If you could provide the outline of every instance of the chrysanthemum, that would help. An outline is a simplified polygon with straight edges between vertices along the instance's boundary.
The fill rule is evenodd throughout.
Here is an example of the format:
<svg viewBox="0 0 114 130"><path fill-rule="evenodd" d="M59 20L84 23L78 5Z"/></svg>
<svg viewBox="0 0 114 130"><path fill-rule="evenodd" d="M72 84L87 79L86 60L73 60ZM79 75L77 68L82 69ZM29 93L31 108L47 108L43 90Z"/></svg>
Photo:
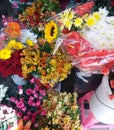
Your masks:
<svg viewBox="0 0 114 130"><path fill-rule="evenodd" d="M59 31L58 28L57 24L53 21L50 21L50 22L46 24L44 32L45 32L45 39L48 40L46 41L50 43L54 41L58 36Z"/></svg>
<svg viewBox="0 0 114 130"><path fill-rule="evenodd" d="M0 59L5 59L5 60L10 58L11 56L11 50L9 50L5 48L6 49L2 49L0 52Z"/></svg>
<svg viewBox="0 0 114 130"><path fill-rule="evenodd" d="M93 17L91 16L87 19L86 24L88 27L92 26L96 24L96 19Z"/></svg>
<svg viewBox="0 0 114 130"><path fill-rule="evenodd" d="M77 27L81 27L81 26L83 22L82 18L76 18L74 22L75 26Z"/></svg>

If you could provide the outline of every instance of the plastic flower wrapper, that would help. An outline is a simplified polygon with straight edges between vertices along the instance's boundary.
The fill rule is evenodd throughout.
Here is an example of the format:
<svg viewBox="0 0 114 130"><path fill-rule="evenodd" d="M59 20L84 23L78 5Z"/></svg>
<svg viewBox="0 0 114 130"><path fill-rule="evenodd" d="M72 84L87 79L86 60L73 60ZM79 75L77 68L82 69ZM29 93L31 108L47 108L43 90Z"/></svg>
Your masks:
<svg viewBox="0 0 114 130"><path fill-rule="evenodd" d="M47 92L47 98L43 100L43 105L42 105L45 109L47 113L46 117L45 117L39 121L40 123L40 129L37 130L41 130L51 129L55 130L74 130L72 129L80 130L82 129L80 123L80 117L79 119L80 113L79 108L77 104L77 94L75 93L60 93L56 91L53 89L49 89Z"/></svg>
<svg viewBox="0 0 114 130"><path fill-rule="evenodd" d="M26 29L22 28L20 24L18 23L20 22L14 21L9 21L9 22L7 21L5 26L3 26L5 27L1 29L0 40L1 47L0 54L0 59L1 59L5 60L10 58L12 53L18 50L20 50L29 46L33 46L36 43L37 35L32 32L28 29ZM26 32L26 36L25 34Z"/></svg>
<svg viewBox="0 0 114 130"><path fill-rule="evenodd" d="M77 67L82 71L85 71L89 73L99 73L108 74L110 70L114 68L113 64L114 62L113 58L114 54L113 36L114 22L114 17L112 16L108 16L108 10L105 9L107 8L101 8L97 11L89 14L84 14L79 21L79 18L75 24L80 26L72 30L72 26L69 25L71 24L65 24L69 26L67 27L70 32L67 34L58 38L54 53L55 53L57 49L61 44L61 47L65 54L71 59L72 59L72 64Z"/></svg>
<svg viewBox="0 0 114 130"><path fill-rule="evenodd" d="M31 126L32 128L38 126L38 125L37 121L46 114L45 108L44 108L41 106L43 101L46 96L46 92L48 88L49 90L49 85L44 85L40 83L39 79L33 78L30 80L28 80L27 84L26 84L22 86L18 86L18 88L16 92L16 93L9 97L10 106L16 111L16 116L17 114L18 119L22 119L23 121L23 129L26 124L26 123L30 121L31 122Z"/></svg>

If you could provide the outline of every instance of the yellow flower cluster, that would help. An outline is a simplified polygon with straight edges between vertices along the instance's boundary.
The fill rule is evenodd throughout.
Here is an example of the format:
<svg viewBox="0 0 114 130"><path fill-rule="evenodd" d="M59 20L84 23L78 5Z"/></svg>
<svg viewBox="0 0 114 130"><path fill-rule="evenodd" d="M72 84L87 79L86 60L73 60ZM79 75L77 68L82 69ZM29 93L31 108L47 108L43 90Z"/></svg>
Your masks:
<svg viewBox="0 0 114 130"><path fill-rule="evenodd" d="M46 127L43 129L41 130L48 130L50 127L51 125L51 128L55 128L52 130L57 130L59 128L63 130L80 130L82 129L80 123L80 119L79 117L80 113L79 108L77 104L77 93L72 93L74 94L68 93L61 93L54 91L56 90L51 89L47 91L48 95L48 98L43 101L43 106L47 112L47 118L46 116L47 120L46 123L47 123ZM56 128L54 127L52 126L56 126Z"/></svg>
<svg viewBox="0 0 114 130"><path fill-rule="evenodd" d="M62 13L60 14L61 18L60 17L60 21L62 24L61 28L63 29L65 27L69 29L67 30L71 30L73 28L71 27L79 28L83 28L83 26L92 26L97 23L98 20L99 22L100 18L100 14L97 12L95 12L91 15L85 14L85 15L81 17L76 15L76 13L71 9L67 9Z"/></svg>
<svg viewBox="0 0 114 130"><path fill-rule="evenodd" d="M21 61L22 67L22 73L25 78L30 74L37 74L40 79L41 83L45 84L49 83L51 85L49 86L54 86L54 85L56 82L64 80L67 76L70 71L70 70L72 66L69 60L65 58L65 55L60 51L55 55L50 55L52 54L44 51L41 51L39 47L38 48L32 47L28 47L23 50L21 55L22 55Z"/></svg>

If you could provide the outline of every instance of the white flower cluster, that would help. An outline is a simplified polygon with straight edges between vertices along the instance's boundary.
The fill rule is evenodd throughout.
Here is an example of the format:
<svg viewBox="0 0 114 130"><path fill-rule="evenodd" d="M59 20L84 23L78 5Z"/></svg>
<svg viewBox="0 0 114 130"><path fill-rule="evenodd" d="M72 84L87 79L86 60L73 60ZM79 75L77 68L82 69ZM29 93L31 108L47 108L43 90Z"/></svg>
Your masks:
<svg viewBox="0 0 114 130"><path fill-rule="evenodd" d="M87 28L86 26L83 30L82 28L82 34L86 40L88 40L91 44L92 47L97 50L103 50L101 49L109 50L109 51L114 49L114 17L112 16L108 16L108 12L109 13L107 9L105 8L102 9L101 7L98 12L100 15L100 19L96 24L92 26Z"/></svg>
<svg viewBox="0 0 114 130"><path fill-rule="evenodd" d="M2 100L5 96L6 92L8 88L8 87L1 84L0 87L0 104Z"/></svg>
<svg viewBox="0 0 114 130"><path fill-rule="evenodd" d="M16 115L15 110L14 110L10 107L8 107L4 105L0 105L0 122L2 122L7 121L8 125L10 123L16 122ZM1 124L0 123L0 125L1 125Z"/></svg>
<svg viewBox="0 0 114 130"><path fill-rule="evenodd" d="M28 29L22 29L21 31L21 35L20 40L22 43L26 43L27 38L28 39L32 41L34 42L32 43L36 43L37 41L37 35L32 32Z"/></svg>

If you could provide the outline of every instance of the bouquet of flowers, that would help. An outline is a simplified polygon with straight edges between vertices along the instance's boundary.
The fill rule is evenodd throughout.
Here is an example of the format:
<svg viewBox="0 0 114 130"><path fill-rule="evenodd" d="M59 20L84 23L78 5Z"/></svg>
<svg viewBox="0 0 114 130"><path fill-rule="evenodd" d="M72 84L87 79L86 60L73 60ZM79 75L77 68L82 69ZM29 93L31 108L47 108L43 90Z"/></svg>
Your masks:
<svg viewBox="0 0 114 130"><path fill-rule="evenodd" d="M72 9L68 9L63 12L60 16L61 30L67 28L68 31L67 34L62 36L57 39L56 48L60 45L64 53L67 54L68 58L72 59L72 64L77 67L81 70L84 71L91 73L99 73L108 74L110 69L114 69L114 65L113 67L114 62L113 58L114 56L114 45L113 41L114 41L113 37L114 21L114 17L112 16L108 16L109 11L105 8L99 8L99 10L94 12L90 12L90 6L94 3L90 2L83 5L80 5L77 9L77 11ZM89 9L89 13L87 13L87 9Z"/></svg>
<svg viewBox="0 0 114 130"><path fill-rule="evenodd" d="M29 81L28 79L28 81L25 85L21 86L18 86L18 88L15 93L12 94L14 95L7 95L4 97L9 98L9 99L8 103L10 107L12 107L15 111L19 121L19 119L22 119L23 121L23 125L25 125L28 121L30 125L29 127L38 127L38 123L37 123L39 119L45 115L46 115L46 111L44 107L42 107L42 104L45 97L46 99L46 93L47 89L51 88L48 86L50 85L45 85L44 87L44 85L40 83L39 79L33 78ZM18 122L16 127L20 127ZM19 128L17 129L21 130ZM2 103L3 104L5 101Z"/></svg>
<svg viewBox="0 0 114 130"><path fill-rule="evenodd" d="M42 105L45 109L47 113L45 117L41 119L39 126L39 130L53 129L56 130L71 130L73 129L80 130L82 129L80 123L79 112L80 114L79 108L77 104L77 98L76 100L77 95L76 93L70 94L72 93L60 93L56 91L53 89L49 89L47 92L47 98L43 100L43 104Z"/></svg>

